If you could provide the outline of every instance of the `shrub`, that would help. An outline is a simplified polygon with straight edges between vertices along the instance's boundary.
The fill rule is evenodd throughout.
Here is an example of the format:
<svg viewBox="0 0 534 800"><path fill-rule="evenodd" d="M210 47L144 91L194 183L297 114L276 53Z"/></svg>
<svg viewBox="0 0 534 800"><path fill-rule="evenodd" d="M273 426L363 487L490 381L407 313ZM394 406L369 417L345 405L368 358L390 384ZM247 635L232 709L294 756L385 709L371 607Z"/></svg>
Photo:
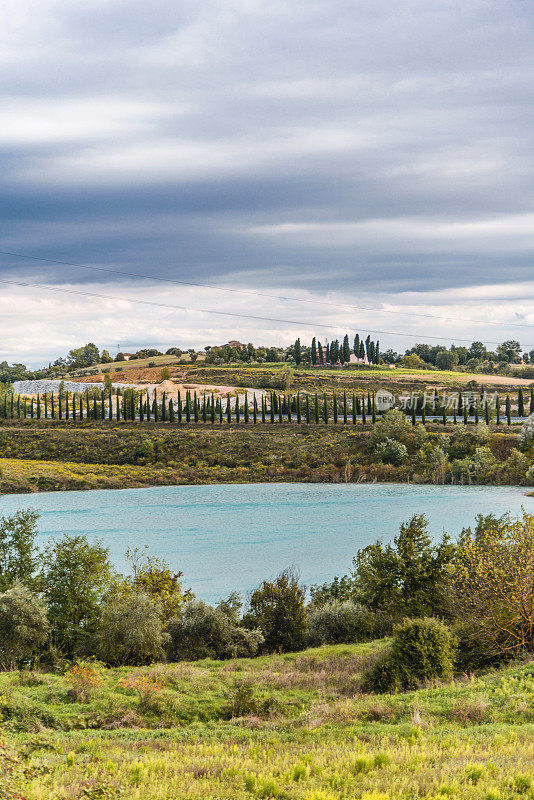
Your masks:
<svg viewBox="0 0 534 800"><path fill-rule="evenodd" d="M164 367L161 374L161 379L162 381L170 379L171 375L170 371L168 367Z"/></svg>
<svg viewBox="0 0 534 800"><path fill-rule="evenodd" d="M376 627L374 614L365 609L361 604L350 601L339 602L334 600L311 612L309 619L308 642L309 646L318 646L324 644L349 643L368 640L372 637Z"/></svg>
<svg viewBox="0 0 534 800"><path fill-rule="evenodd" d="M406 446L400 442L390 438L386 438L385 440L377 444L375 450L375 454L380 461L398 466L407 458L408 452Z"/></svg>
<svg viewBox="0 0 534 800"><path fill-rule="evenodd" d="M49 629L46 607L43 602L24 587L17 585L0 596L0 662L4 667L20 664L33 658L46 641Z"/></svg>
<svg viewBox="0 0 534 800"><path fill-rule="evenodd" d="M154 680L148 675L131 674L120 680L120 685L125 689L133 692L137 695L139 704L139 710L143 713L160 714L164 712L168 706L167 700L164 694L164 686L156 680Z"/></svg>
<svg viewBox="0 0 534 800"><path fill-rule="evenodd" d="M305 590L299 585L297 577L289 571L285 571L273 582L264 581L251 595L248 612L243 620L248 628L259 628L265 640L265 648L270 651L278 651L289 652L302 649L305 645L305 639L308 623L305 607Z"/></svg>
<svg viewBox="0 0 534 800"><path fill-rule="evenodd" d="M376 443L381 442L387 439L394 439L398 441L405 441L412 432L412 427L405 415L400 409L391 409L384 414L375 424L371 433L371 442Z"/></svg>
<svg viewBox="0 0 534 800"><path fill-rule="evenodd" d="M456 643L446 625L434 619L424 617L423 619L407 620L395 628L392 644L364 676L364 686L371 691L382 692L400 689L413 689L435 679L445 681L452 679L456 655Z"/></svg>
<svg viewBox="0 0 534 800"><path fill-rule="evenodd" d="M69 669L65 675L66 681L71 684L73 694L76 700L82 703L86 702L93 691L102 685L103 679L99 663L94 661L77 660L75 664Z"/></svg>
<svg viewBox="0 0 534 800"><path fill-rule="evenodd" d="M522 446L527 446L531 444L534 440L534 414L530 414L527 418L523 423L519 435L519 441Z"/></svg>
<svg viewBox="0 0 534 800"><path fill-rule="evenodd" d="M134 594L124 597L113 598L103 609L101 621L93 641L94 652L102 661L113 666L124 665L139 665L163 660L165 656L164 645L169 637L164 633L158 606L143 594Z"/></svg>
<svg viewBox="0 0 534 800"><path fill-rule="evenodd" d="M181 616L171 620L167 628L170 638L168 651L170 660L196 660L204 658L215 658L248 657L256 655L264 637L256 630L247 630L236 624L231 615L221 608L213 608L201 601L194 600L187 603Z"/></svg>

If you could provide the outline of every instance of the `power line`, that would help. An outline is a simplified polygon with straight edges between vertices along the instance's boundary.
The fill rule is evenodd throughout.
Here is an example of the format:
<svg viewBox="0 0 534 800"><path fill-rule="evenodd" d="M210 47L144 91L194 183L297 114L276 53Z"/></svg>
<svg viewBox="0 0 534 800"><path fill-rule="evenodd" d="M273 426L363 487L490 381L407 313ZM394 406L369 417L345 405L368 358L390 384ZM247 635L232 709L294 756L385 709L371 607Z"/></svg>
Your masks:
<svg viewBox="0 0 534 800"><path fill-rule="evenodd" d="M465 318L417 312L412 312L389 309L380 309L349 304L344 304L321 300L298 297L279 295L250 290L187 281L115 269L110 267L101 267L59 260L0 250L0 255L4 255L36 261L74 267L98 272L118 275L198 288L205 288L238 294L249 295L282 301L313 304L348 310L367 311L408 316L431 319L466 322ZM467 321L474 324L491 325L501 327L534 328L534 324L509 322L505 324L489 320L471 320Z"/></svg>
<svg viewBox="0 0 534 800"><path fill-rule="evenodd" d="M62 293L101 299L106 299L182 311L202 313L228 317L232 317L269 322L276 322L310 328L322 328L345 332L350 326L341 326L323 323L247 314L217 310L205 309L169 304L153 301L134 299L120 296L47 286L43 284L0 279L0 283L17 286L35 288L57 293ZM380 330L366 329L370 333L382 335L400 336L410 338L421 338L421 334L402 333ZM426 338L449 342L450 338L425 335ZM467 342L472 340L455 337L455 341ZM484 343L498 345L500 342L490 341Z"/></svg>

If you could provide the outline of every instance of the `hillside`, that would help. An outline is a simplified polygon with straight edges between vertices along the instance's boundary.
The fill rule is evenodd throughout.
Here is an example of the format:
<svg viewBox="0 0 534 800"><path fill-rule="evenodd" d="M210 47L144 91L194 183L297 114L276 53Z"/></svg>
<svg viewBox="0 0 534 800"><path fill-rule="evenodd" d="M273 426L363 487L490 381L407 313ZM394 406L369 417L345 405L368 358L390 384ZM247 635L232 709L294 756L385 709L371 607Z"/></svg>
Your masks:
<svg viewBox="0 0 534 800"><path fill-rule="evenodd" d="M360 672L382 646L382 641L369 644L328 646L293 654L221 662L208 660L138 668L102 669L100 682L80 698L79 685L58 674L17 672L0 674L0 707L9 744L20 752L26 770L35 775L20 786L28 800L56 800L60 798L122 798L126 800L180 798L224 800L276 798L291 800L341 800L345 798L404 800L408 797L502 798L531 797L531 778L534 767L534 669L530 663L475 677L462 676L450 685L425 688L404 694L379 696L359 694Z"/></svg>

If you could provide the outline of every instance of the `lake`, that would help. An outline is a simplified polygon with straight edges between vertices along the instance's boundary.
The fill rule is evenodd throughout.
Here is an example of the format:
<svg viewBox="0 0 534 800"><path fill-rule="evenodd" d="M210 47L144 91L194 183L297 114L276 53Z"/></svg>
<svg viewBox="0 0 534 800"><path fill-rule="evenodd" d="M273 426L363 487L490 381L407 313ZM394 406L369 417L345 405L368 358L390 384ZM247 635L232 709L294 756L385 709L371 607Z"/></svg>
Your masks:
<svg viewBox="0 0 534 800"><path fill-rule="evenodd" d="M524 489L515 487L465 487L392 484L246 484L242 485L177 486L136 489L50 493L0 496L0 515L6 515L22 508L32 507L40 512L39 544L64 532L98 537L109 547L116 567L125 569L125 549L148 545L152 554L165 558L174 569L183 571L185 584L207 601L214 602L236 589L244 595L265 578L273 577L288 566L297 567L305 585L322 582L347 572L356 550L378 539L390 542L398 531L400 523L415 513L423 513L428 517L431 534L438 538L445 529L454 539L463 527L473 523L478 513L519 514L523 505L528 510L534 509L534 498L525 497Z"/></svg>

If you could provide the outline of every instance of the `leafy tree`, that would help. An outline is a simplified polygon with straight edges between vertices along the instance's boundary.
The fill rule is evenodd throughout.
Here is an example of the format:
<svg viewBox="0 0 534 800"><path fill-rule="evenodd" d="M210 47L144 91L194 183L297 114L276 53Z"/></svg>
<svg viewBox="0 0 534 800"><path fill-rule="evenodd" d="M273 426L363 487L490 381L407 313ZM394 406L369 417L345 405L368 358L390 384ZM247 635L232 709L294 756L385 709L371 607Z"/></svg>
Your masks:
<svg viewBox="0 0 534 800"><path fill-rule="evenodd" d="M431 615L443 613L444 605L441 583L444 571L454 554L454 547L445 534L438 545L433 546L428 531L428 524L424 515L413 515L409 522L402 524L393 544L384 545L379 541L360 550L353 561L353 575L356 599L371 609L385 612L397 617L405 615L410 616Z"/></svg>
<svg viewBox="0 0 534 800"><path fill-rule="evenodd" d="M41 590L48 606L49 619L55 643L69 656L84 648L99 622L103 600L116 583L117 579L110 562L108 549L99 541L92 545L85 535L64 535L61 539L49 541L42 554L39 581Z"/></svg>
<svg viewBox="0 0 534 800"><path fill-rule="evenodd" d="M110 355L108 351L104 349L101 354L100 358L100 362L103 363L111 363L113 360Z"/></svg>
<svg viewBox="0 0 534 800"><path fill-rule="evenodd" d="M82 368L91 366L100 362L100 353L98 348L95 344L91 342L79 348L69 351L68 358L68 363L71 368Z"/></svg>
<svg viewBox="0 0 534 800"><path fill-rule="evenodd" d="M480 360L487 358L488 353L487 349L482 342L476 341L471 344L468 351L469 358Z"/></svg>
<svg viewBox="0 0 534 800"><path fill-rule="evenodd" d="M168 367L164 367L161 374L161 380L168 380L170 379L171 375L170 371Z"/></svg>
<svg viewBox="0 0 534 800"><path fill-rule="evenodd" d="M457 353L449 350L443 349L437 353L435 359L435 363L438 368L442 370L453 370L458 363L458 357Z"/></svg>
<svg viewBox="0 0 534 800"><path fill-rule="evenodd" d="M501 655L508 657L521 656L534 646L534 585L532 579L534 572L534 516L523 511L523 516L515 518L478 515L475 529L468 528L463 530L457 548L456 554L448 569L448 587L451 606L460 620L469 619L478 632L481 639L485 641L488 654Z"/></svg>
<svg viewBox="0 0 534 800"><path fill-rule="evenodd" d="M340 601L333 600L318 608L311 611L309 621L309 629L306 642L311 646L316 646L328 644L348 643L362 641L372 638L375 631L375 617L361 605L350 600Z"/></svg>
<svg viewBox="0 0 534 800"><path fill-rule="evenodd" d="M0 591L5 591L18 582L31 588L34 584L33 576L37 566L37 551L35 545L35 540L37 533L37 521L40 515L35 511L28 509L19 511L9 517L0 517Z"/></svg>
<svg viewBox="0 0 534 800"><path fill-rule="evenodd" d="M519 361L521 356L521 346L519 342L515 340L508 340L497 346L497 354L500 360L510 363Z"/></svg>
<svg viewBox="0 0 534 800"><path fill-rule="evenodd" d="M146 548L142 552L137 548L127 550L126 556L131 565L132 573L129 583L134 591L147 596L159 608L162 620L165 625L169 619L179 614L185 603L192 598L191 590L184 590L180 579L184 576L181 571L174 573L169 567L165 560L149 555Z"/></svg>
<svg viewBox="0 0 534 800"><path fill-rule="evenodd" d="M128 665L140 665L164 660L165 654L164 647L169 640L168 634L164 633L161 618L161 609L146 595L138 593L130 596L116 595L103 606L101 618L92 639L92 649L98 658L111 666Z"/></svg>
<svg viewBox="0 0 534 800"><path fill-rule="evenodd" d="M305 590L299 584L297 576L289 571L285 571L274 581L265 581L251 594L248 611L244 618L245 625L249 628L259 628L265 640L264 645L266 650L271 652L276 651L289 652L302 649L305 645L305 639L308 622L305 606Z"/></svg>
<svg viewBox="0 0 534 800"><path fill-rule="evenodd" d="M400 362L400 366L402 366L411 369L420 369L427 368L427 365L423 359L418 355L414 353L404 355Z"/></svg>
<svg viewBox="0 0 534 800"><path fill-rule="evenodd" d="M375 448L375 455L380 461L397 466L407 459L408 453L406 446L400 442L394 439L386 438L385 440L378 443Z"/></svg>
<svg viewBox="0 0 534 800"><path fill-rule="evenodd" d="M170 637L169 656L171 660L195 660L203 658L230 658L255 656L264 638L258 630L247 630L238 624L235 596L231 596L228 601L222 601L216 609L199 600L188 602L180 616L170 621L168 628ZM237 608L241 608L239 602Z"/></svg>
<svg viewBox="0 0 534 800"><path fill-rule="evenodd" d="M25 662L33 658L46 641L49 629L46 606L42 600L18 583L7 591L0 595L0 663L4 668Z"/></svg>

